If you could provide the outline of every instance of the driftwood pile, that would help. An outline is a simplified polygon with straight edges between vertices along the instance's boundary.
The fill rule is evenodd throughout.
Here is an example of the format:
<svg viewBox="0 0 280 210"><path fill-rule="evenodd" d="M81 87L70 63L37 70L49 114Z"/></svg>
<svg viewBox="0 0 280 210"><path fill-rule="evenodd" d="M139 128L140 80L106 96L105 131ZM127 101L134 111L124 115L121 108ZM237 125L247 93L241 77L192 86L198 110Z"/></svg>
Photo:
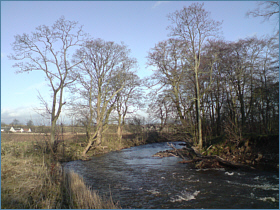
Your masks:
<svg viewBox="0 0 280 210"><path fill-rule="evenodd" d="M154 155L154 156L159 157L163 157L174 156L181 157L183 160L178 163L189 164L191 168L199 169L214 168L223 168L238 169L242 169L246 170L250 169L254 169L253 167L237 163L235 163L225 160L218 156L210 155L212 156L204 156L199 153L193 149L189 143L186 143L184 148L180 149L176 149L172 143L166 143L173 149L159 152Z"/></svg>

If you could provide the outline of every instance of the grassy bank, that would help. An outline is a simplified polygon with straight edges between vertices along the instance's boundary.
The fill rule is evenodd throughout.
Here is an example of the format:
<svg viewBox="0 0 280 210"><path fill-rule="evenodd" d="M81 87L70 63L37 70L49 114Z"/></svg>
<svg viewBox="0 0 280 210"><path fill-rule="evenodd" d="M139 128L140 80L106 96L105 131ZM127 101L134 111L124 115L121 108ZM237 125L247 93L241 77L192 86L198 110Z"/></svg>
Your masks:
<svg viewBox="0 0 280 210"><path fill-rule="evenodd" d="M77 134L65 133L57 138L58 142L57 149L53 155L48 142L49 136L45 134L35 134L1 133L1 208L7 208L12 209L17 208L33 208L31 209L46 208L58 209L65 208L74 208L78 209L87 208L96 208L100 209L109 208L118 208L119 206L115 205L111 198L100 197L96 192L92 192L78 175L71 172L64 174L60 163L64 162L82 159L81 153L87 144L85 134ZM143 144L156 142L164 140L154 133L146 134L134 134L128 133L123 135L122 141L117 141L117 135L114 133L107 133L103 135L102 146L88 152L88 157Z"/></svg>
<svg viewBox="0 0 280 210"><path fill-rule="evenodd" d="M79 155L83 148L84 140L83 135L77 136L73 135L68 137L64 136L64 142L60 143L54 157L47 142L47 136L43 135L39 135L1 134L1 208L16 209L28 208L37 209L46 208L50 209L73 208L96 208L100 209L107 208L118 208L110 198L101 198L97 193L92 191L86 186L81 178L76 174L72 173L64 174L60 163L64 161L69 161L79 159ZM107 146L106 150L113 150L113 146Z"/></svg>

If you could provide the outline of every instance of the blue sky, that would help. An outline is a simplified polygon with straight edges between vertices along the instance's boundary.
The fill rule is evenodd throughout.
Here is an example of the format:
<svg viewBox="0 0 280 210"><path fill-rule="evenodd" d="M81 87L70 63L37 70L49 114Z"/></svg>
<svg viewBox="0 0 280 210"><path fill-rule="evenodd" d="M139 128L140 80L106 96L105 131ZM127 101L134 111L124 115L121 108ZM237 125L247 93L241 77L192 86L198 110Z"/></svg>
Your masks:
<svg viewBox="0 0 280 210"><path fill-rule="evenodd" d="M146 65L146 59L147 53L155 44L168 38L168 32L166 29L169 24L167 15L183 8L183 6L188 6L194 1L83 1L1 1L1 121L7 123L11 123L13 119L17 119L24 124L31 119L36 123L42 123L34 111L40 104L37 97L39 90L44 98L49 98L50 94L48 85L44 78L44 74L40 72L32 72L28 74L15 74L15 69L11 68L14 62L10 60L6 57L12 52L11 44L14 40L14 36L18 34L29 33L35 29L38 25L51 25L63 15L68 20L77 21L84 26L84 31L88 33L94 38L101 38L107 41L114 41L118 43L122 41L131 49L131 56L135 57L138 61L139 65L138 75L141 77L147 76L152 73ZM232 41L254 35L260 36L273 33L276 25L272 22L262 22L262 18L249 18L245 17L246 12L255 8L258 4L253 1L205 1L204 9L211 12L211 16L214 20L223 21L222 28L223 36L225 40Z"/></svg>

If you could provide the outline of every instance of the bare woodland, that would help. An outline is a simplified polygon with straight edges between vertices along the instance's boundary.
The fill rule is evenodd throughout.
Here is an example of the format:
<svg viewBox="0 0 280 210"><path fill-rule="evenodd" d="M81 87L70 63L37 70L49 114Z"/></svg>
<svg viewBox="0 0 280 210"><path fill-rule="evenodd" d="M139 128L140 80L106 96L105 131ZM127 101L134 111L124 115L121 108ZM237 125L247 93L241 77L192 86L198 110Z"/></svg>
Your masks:
<svg viewBox="0 0 280 210"><path fill-rule="evenodd" d="M165 126L173 125L190 137L195 144L201 149L210 137L225 135L233 142L239 142L244 133L271 134L278 134L279 130L279 43L278 34L264 37L249 37L233 41L226 41L220 37L222 22L212 20L210 13L206 11L201 3L196 3L168 15L170 23L168 27L169 39L158 42L149 52L147 56L147 65L154 70L153 76L141 80L137 75L137 59L130 56L130 51L127 45L99 39L93 39L82 30L78 23L61 18L52 26L39 26L30 34L17 35L13 44L14 53L10 58L18 62L14 65L18 73L34 71L43 71L46 79L49 83L52 94L52 100L51 105L40 96L46 116L51 120L51 140L53 144L57 121L64 107L68 106L74 116L86 129L87 145L84 150L83 155L93 146L99 146L102 142L102 135L106 129L111 119L115 119L118 125L118 141L122 141L122 130L128 115L132 116L137 109L146 109L150 117L150 123L160 124L160 132ZM270 13L265 16L261 11L257 9L247 14L255 16L260 15L268 18L280 12ZM64 101L64 93L67 88L72 94L71 100Z"/></svg>

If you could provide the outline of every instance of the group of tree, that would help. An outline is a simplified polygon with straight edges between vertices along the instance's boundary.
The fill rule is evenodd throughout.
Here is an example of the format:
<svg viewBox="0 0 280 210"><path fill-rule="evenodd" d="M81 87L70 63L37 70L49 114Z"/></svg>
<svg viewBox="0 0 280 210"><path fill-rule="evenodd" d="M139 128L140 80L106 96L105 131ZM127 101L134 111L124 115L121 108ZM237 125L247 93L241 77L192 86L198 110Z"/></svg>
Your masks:
<svg viewBox="0 0 280 210"><path fill-rule="evenodd" d="M13 44L14 54L9 57L14 60L19 61L13 65L19 73L34 71L42 71L51 88L52 96L52 100L51 105L39 94L40 101L44 108L44 115L50 119L51 123L50 141L54 144L56 127L58 119L66 102L64 99L64 94L66 89L71 91L72 99L69 104L72 112L86 128L86 133L88 144L83 153L85 155L94 142L99 146L101 143L101 136L108 124L109 117L113 111L118 112L119 122L119 138L121 141L121 131L124 124L124 119L129 110L129 106L141 99L139 86L141 82L135 71L138 62L130 56L130 51L126 45L100 39L94 39L84 32L77 22L65 20L62 16L54 25L50 26L43 25L36 28L36 30L30 34L17 35Z"/></svg>
<svg viewBox="0 0 280 210"><path fill-rule="evenodd" d="M22 126L23 125L19 120L15 118L9 125L11 126ZM32 120L28 120L26 123L26 126L29 127L33 127L34 125L33 121ZM9 124L7 124L3 122L1 122L1 127L5 127Z"/></svg>
<svg viewBox="0 0 280 210"><path fill-rule="evenodd" d="M220 22L212 20L209 13L203 9L203 4L196 3L168 15L172 25L168 27L171 37L167 40L160 42L150 51L148 56L149 64L155 68L154 73L150 80L149 85L154 87L154 95L156 91L158 97L152 100L150 106L150 113L161 122L162 127L168 122L180 120L179 124L195 138L195 141L201 149L203 145L203 136L218 136L227 131L236 132L278 133L279 127L279 49L278 36L265 37L261 38L251 37L230 42L219 38Z"/></svg>
<svg viewBox="0 0 280 210"><path fill-rule="evenodd" d="M155 45L148 54L148 65L155 67L154 75L146 80L145 85L150 87L152 96L148 111L160 124L161 130L169 122L174 122L193 135L201 149L203 145L203 136L212 135L220 135L223 131L224 125L229 124L231 128L243 131L270 133L278 130L279 103L278 54L278 39L274 36L261 38L253 37L231 42L220 39L221 22L213 20L200 3L195 3L167 16L172 24L168 27L170 38ZM14 53L10 58L17 61L14 66L18 73L34 71L42 71L51 88L52 96L51 106L40 94L39 98L44 108L45 114L49 117L51 124L50 141L54 144L56 125L59 117L65 104L64 95L66 89L70 91L72 98L68 104L71 109L71 113L85 126L88 144L83 153L85 155L94 142L99 146L102 141L102 133L107 129L110 118L114 117L118 123L118 140L121 141L123 128L127 114L143 106L142 80L136 74L137 63L136 59L130 56L130 51L126 45L100 39L94 39L84 32L77 22L65 20L63 16L51 26L42 25L30 34L17 35L13 44Z"/></svg>
<svg viewBox="0 0 280 210"><path fill-rule="evenodd" d="M73 77L77 78L75 83L71 88L73 95L72 104L72 113L79 117L80 120L86 128L86 135L89 143L83 153L85 155L95 141L97 145L101 144L102 138L102 134L108 127L109 120L113 112L117 113L118 119L118 137L121 142L122 136L122 127L126 124L124 120L128 112L130 106L137 107L135 103L140 100L141 93L139 93L140 79L133 70L136 68L137 61L129 56L130 50L123 44L117 44L113 42L109 42L99 39L94 39L86 42L84 46L78 50L74 57L76 61L83 60L77 67L77 71Z"/></svg>

